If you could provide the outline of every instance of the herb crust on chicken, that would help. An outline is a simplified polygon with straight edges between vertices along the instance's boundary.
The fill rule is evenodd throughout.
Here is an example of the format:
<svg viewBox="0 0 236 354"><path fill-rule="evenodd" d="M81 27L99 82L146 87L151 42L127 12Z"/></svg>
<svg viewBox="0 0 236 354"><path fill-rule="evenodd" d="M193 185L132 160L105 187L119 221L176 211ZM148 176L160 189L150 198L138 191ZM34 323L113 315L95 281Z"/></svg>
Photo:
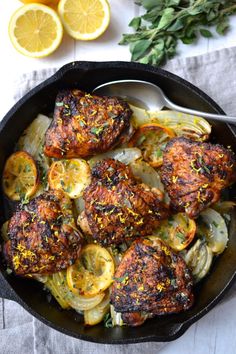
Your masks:
<svg viewBox="0 0 236 354"><path fill-rule="evenodd" d="M59 191L47 192L33 199L27 204L23 210L19 209L14 213L9 222L8 229L8 235L9 239L4 246L4 252L7 262L13 271L18 275L41 274L50 274L65 269L73 263L79 255L82 242L82 237L76 229L72 213L72 205L69 198Z"/></svg>
<svg viewBox="0 0 236 354"><path fill-rule="evenodd" d="M132 131L132 127L130 123L130 119L132 112L128 104L120 98L114 97L103 97L87 94L80 90L74 89L61 91L57 96L56 100L53 120L46 133L45 141L44 152L48 157L61 158L86 157L107 151L128 138Z"/></svg>
<svg viewBox="0 0 236 354"><path fill-rule="evenodd" d="M184 211L192 218L197 217L200 212L212 204L218 201L222 190L232 184L236 179L236 158L234 153L229 149L227 149L220 145L216 144L197 142L182 137L178 137L169 141L164 151L163 158L163 165L161 171L162 181L168 193L171 200L171 205L175 211Z"/></svg>
<svg viewBox="0 0 236 354"><path fill-rule="evenodd" d="M163 242L155 237L149 238L137 239L126 252L116 271L113 284L111 290L111 302L117 312L121 312L123 320L128 324L133 326L141 324L147 318L153 317L157 315L176 313L187 310L192 306L194 298L193 293L193 284L191 274L185 262L181 256L177 254Z"/></svg>
<svg viewBox="0 0 236 354"><path fill-rule="evenodd" d="M90 233L95 240L104 245L117 244L136 237L149 235L155 227L159 225L160 220L167 218L169 214L167 206L159 199L160 195L158 191L152 190L144 184L138 183L131 171L130 167L118 161L111 159L107 159L99 162L92 168L92 179L91 183L86 189L83 196L85 203L85 211L80 219L80 226L86 233Z"/></svg>

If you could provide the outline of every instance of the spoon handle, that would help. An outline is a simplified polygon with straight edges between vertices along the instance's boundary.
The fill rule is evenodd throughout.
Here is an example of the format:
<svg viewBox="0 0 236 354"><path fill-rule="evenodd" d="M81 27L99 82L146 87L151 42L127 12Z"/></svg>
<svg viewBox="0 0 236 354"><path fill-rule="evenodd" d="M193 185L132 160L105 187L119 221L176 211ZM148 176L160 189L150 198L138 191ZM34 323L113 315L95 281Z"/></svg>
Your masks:
<svg viewBox="0 0 236 354"><path fill-rule="evenodd" d="M204 112L199 111L191 109L177 105L172 102L167 98L165 98L166 103L165 104L166 107L180 112L198 116L211 120L215 121L219 121L236 125L236 117L227 116L225 115L215 114Z"/></svg>

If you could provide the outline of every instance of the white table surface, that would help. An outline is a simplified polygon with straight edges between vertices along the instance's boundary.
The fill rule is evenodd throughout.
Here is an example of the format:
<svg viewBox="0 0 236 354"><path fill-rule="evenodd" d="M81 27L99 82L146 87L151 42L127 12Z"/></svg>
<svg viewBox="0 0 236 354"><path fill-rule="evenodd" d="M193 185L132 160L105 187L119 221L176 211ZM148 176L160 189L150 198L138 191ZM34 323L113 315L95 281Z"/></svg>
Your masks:
<svg viewBox="0 0 236 354"><path fill-rule="evenodd" d="M139 7L135 5L133 0L110 0L111 10L111 23L107 31L101 38L91 42L77 42L65 35L61 46L54 54L47 58L41 59L31 59L18 54L12 46L8 37L8 23L12 12L22 4L17 0L0 0L0 71L1 85L0 91L1 95L0 114L0 120L11 106L13 102L12 83L15 78L22 73L37 69L53 67L59 67L69 62L76 60L106 61L109 60L130 60L130 54L127 46L121 46L117 45L122 33L131 31L127 26L131 18L139 14ZM235 330L236 316L236 299L230 299L223 304L219 305L203 318L191 327L182 337L175 341L168 344L161 350L161 354L220 354L224 353L231 354L236 354L236 334ZM178 51L180 56L191 56L205 53L214 50L236 45L236 16L231 18L231 29L226 37L222 37L215 35L214 39L207 39L201 38L198 43L190 46L180 45Z"/></svg>

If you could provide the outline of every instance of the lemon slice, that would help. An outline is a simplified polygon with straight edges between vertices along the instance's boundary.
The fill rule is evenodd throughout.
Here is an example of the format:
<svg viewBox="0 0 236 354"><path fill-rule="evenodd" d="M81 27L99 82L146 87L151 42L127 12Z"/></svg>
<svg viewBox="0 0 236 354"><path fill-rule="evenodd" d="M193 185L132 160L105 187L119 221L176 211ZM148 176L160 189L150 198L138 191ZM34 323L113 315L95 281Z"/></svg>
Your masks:
<svg viewBox="0 0 236 354"><path fill-rule="evenodd" d="M60 0L58 7L59 14L65 28L69 35L78 40L92 40L97 38L104 33L108 26L110 21L110 8L108 2L105 0Z"/></svg>
<svg viewBox="0 0 236 354"><path fill-rule="evenodd" d="M74 265L70 266L67 270L67 282L70 289L73 293L80 295L91 297L96 295L102 292L108 288L111 284L113 280L114 272L114 262L112 257L110 253L104 248L96 244L87 244L82 250L79 258Z"/></svg>
<svg viewBox="0 0 236 354"><path fill-rule="evenodd" d="M68 160L64 160L56 161L51 165L48 175L48 179L49 185L51 189L61 190L65 192L70 198L75 199L81 196L85 188L89 185L90 181L90 168L88 164L85 160L79 159L72 159Z"/></svg>
<svg viewBox="0 0 236 354"><path fill-rule="evenodd" d="M14 153L8 158L4 167L2 183L3 183L3 191L9 198L13 200L18 201L24 198L28 198L32 196L36 192L38 184L38 174L36 164L32 157L27 153L23 151L19 151Z"/></svg>
<svg viewBox="0 0 236 354"><path fill-rule="evenodd" d="M61 42L63 33L63 28L60 20L56 12L49 7L41 4L32 3L21 7L12 15L9 25L9 35L12 43L16 50L17 50L22 54L31 57L38 58L47 56L56 50Z"/></svg>

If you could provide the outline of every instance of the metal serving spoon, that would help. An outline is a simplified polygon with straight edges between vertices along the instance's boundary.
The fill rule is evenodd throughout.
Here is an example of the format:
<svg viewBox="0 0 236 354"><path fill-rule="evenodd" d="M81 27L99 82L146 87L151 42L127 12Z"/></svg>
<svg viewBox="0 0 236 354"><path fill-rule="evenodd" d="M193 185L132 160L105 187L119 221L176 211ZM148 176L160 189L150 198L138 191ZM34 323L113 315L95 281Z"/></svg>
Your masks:
<svg viewBox="0 0 236 354"><path fill-rule="evenodd" d="M113 96L117 96L122 97L126 99L132 104L137 105L142 108L150 110L160 110L165 107L173 110L206 118L210 120L219 121L227 123L236 124L236 117L232 117L224 115L214 114L199 111L187 108L177 105L171 101L169 99L159 87L149 82L138 80L120 80L108 82L97 87L92 91L98 95Z"/></svg>

